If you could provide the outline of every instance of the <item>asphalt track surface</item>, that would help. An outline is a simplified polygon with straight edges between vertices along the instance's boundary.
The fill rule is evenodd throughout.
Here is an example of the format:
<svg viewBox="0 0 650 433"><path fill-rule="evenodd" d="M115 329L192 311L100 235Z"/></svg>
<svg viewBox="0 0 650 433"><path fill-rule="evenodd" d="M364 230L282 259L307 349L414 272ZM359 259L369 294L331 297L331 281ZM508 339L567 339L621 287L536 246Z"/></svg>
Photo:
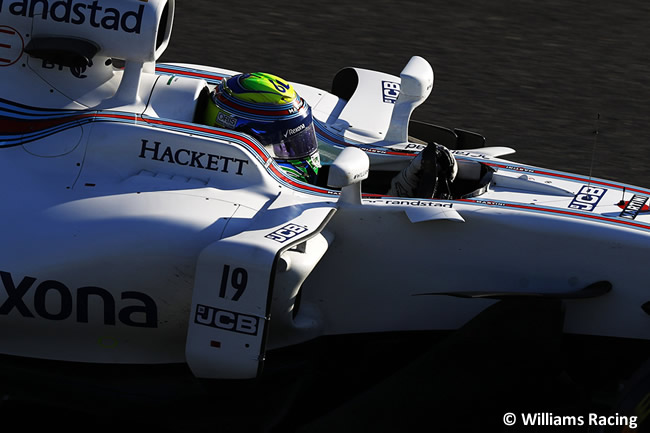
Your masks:
<svg viewBox="0 0 650 433"><path fill-rule="evenodd" d="M172 42L160 61L206 64L242 71L263 71L328 90L337 70L351 65L398 75L413 54L430 61L435 71L434 90L428 101L415 111L413 119L480 132L487 138L487 145L513 147L518 153L507 157L515 161L650 187L650 2L636 0L535 1L531 0L474 2L458 1L314 1L298 3L253 1L224 3L207 0L178 0ZM474 325L429 351L427 340L413 339L362 344L355 340L338 344L350 358L327 358L301 377L279 375L277 386L266 387L265 395L246 387L243 393L218 388L219 401L205 402L178 414L171 407L165 414L150 411L141 417L119 417L121 408L79 413L69 409L51 410L41 404L25 408L10 401L0 404L3 420L13 420L23 426L63 427L70 431L129 431L153 426L158 432L184 425L184 431L266 431L255 422L259 415L282 417L287 414L298 418L295 423L281 422L273 431L290 431L297 423L303 431L461 431L465 426L477 431L539 431L503 428L500 418L505 410L551 411L557 414L578 415L594 405L586 395L610 388L583 380L580 387L560 373L567 366L579 371L586 365L604 365L611 352L581 352L581 347L568 344L576 357L572 364L558 355L567 343L556 339L557 309L551 305L534 310L508 307L486 319L497 332L482 332L485 322ZM376 393L353 398L364 384L377 383L381 368L399 369L406 358L418 360L400 374L381 382ZM293 394L298 397L289 408L279 402ZM327 406L335 396L347 404ZM312 394L296 392L307 382ZM330 354L327 344L313 353ZM527 336L523 347L520 332Z"/></svg>
<svg viewBox="0 0 650 433"><path fill-rule="evenodd" d="M518 152L507 158L521 162L650 187L650 3L639 0L606 1L602 0L439 1L403 1L375 0L354 2L334 0L293 3L252 1L223 3L206 0L182 1L178 2L171 44L161 60L214 65L243 72L266 71L290 80L329 90L335 73L343 67L354 66L398 75L413 54L424 57L433 66L435 77L434 89L428 100L414 112L413 119L476 131L486 136L488 145L513 147Z"/></svg>

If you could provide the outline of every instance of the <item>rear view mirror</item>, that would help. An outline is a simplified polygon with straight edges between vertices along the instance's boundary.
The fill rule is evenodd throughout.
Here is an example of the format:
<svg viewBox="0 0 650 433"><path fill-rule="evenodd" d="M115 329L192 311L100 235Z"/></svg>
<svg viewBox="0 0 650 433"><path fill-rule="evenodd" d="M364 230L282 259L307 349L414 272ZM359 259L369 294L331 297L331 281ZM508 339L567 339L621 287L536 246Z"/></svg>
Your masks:
<svg viewBox="0 0 650 433"><path fill-rule="evenodd" d="M335 188L342 188L349 185L358 183L363 180L367 179L369 171L369 159L365 152L357 148L352 147L348 147L341 152L333 162L330 168L328 178L328 186Z"/></svg>
<svg viewBox="0 0 650 433"><path fill-rule="evenodd" d="M340 201L345 202L359 204L361 203L361 181L367 179L369 172L369 159L366 153L359 149L354 147L348 147L339 154L330 167L328 178L328 186L342 189Z"/></svg>

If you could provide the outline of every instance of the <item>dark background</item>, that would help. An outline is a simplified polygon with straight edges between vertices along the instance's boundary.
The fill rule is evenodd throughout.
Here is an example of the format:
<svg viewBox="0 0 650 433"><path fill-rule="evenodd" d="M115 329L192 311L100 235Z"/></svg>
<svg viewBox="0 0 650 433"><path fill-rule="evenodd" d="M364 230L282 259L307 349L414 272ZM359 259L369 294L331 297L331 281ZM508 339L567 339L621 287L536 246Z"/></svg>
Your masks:
<svg viewBox="0 0 650 433"><path fill-rule="evenodd" d="M435 82L430 99L415 111L412 118L446 126L474 130L486 136L488 145L512 147L518 151L508 159L535 165L589 175L593 154L593 176L650 187L650 142L650 3L639 0L606 1L602 0L536 0L471 2L463 1L314 1L298 3L253 1L243 2L181 1L177 5L172 41L161 61L206 64L244 72L264 71L327 90L337 70L349 65L398 75L413 54L426 58L434 68Z"/></svg>

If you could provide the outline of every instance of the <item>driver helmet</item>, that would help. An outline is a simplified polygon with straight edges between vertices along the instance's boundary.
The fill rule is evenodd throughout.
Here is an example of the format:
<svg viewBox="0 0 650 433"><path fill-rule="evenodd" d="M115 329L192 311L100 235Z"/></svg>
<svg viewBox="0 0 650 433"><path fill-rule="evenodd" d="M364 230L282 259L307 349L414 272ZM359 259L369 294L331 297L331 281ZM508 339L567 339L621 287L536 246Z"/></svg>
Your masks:
<svg viewBox="0 0 650 433"><path fill-rule="evenodd" d="M252 136L261 143L276 161L291 176L305 182L314 183L320 166L320 161L311 109L304 99L299 96L291 85L283 79L267 73L258 73L236 74L220 82L211 93L204 120L206 124L242 132Z"/></svg>

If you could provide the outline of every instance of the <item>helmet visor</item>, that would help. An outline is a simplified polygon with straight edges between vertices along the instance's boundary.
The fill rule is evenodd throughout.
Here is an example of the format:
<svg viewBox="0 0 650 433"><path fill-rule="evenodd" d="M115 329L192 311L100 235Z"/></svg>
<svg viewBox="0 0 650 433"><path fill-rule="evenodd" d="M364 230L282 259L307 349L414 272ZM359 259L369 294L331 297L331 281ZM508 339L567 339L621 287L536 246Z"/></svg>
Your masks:
<svg viewBox="0 0 650 433"><path fill-rule="evenodd" d="M307 127L304 123L297 127L283 132L279 142L272 143L274 157L281 159L299 159L304 158L314 153L317 149L317 141L313 123L311 121Z"/></svg>
<svg viewBox="0 0 650 433"><path fill-rule="evenodd" d="M268 122L264 123L256 122L250 122L237 127L236 129L250 134L256 138L271 153L274 158L286 160L293 159L301 159L313 154L318 148L317 140L310 109L308 109L305 115L288 121L280 122Z"/></svg>

